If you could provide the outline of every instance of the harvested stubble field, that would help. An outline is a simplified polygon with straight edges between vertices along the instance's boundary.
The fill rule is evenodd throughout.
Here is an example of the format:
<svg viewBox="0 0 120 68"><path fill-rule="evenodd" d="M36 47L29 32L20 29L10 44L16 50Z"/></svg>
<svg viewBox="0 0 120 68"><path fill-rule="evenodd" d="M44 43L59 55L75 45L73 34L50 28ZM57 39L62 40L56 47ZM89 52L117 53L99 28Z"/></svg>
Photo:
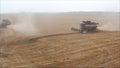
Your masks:
<svg viewBox="0 0 120 68"><path fill-rule="evenodd" d="M86 13L78 13L71 12L69 13L30 13L10 14L0 14L0 21L3 19L9 19L12 23L13 24L8 27L8 29L0 29L0 40L0 68L100 68L120 68L120 19L120 13L99 13L94 12ZM95 33L91 33L85 34L75 33L70 30L72 27L79 28L82 21L87 21L85 20L90 20L90 21L99 23L98 29L101 30L106 30Z"/></svg>
<svg viewBox="0 0 120 68"><path fill-rule="evenodd" d="M2 50L0 54L1 54L0 59L0 67L7 68L84 68L82 67L89 68L96 68L100 67L107 68L119 68L120 66L120 32L114 32L116 31L111 32L103 31L105 32L99 31L101 32L85 34L75 33L63 34L55 35L51 35L37 38L27 39L23 41L17 41L17 43L11 42L13 43L7 43L5 47L4 45L4 49L2 48L3 46L1 46Z"/></svg>

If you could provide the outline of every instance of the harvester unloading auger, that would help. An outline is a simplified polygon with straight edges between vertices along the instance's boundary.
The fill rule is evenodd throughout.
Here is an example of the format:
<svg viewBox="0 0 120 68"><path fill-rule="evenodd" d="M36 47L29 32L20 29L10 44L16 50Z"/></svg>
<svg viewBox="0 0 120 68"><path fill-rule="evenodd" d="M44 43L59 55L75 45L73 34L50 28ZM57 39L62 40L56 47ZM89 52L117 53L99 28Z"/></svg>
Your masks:
<svg viewBox="0 0 120 68"><path fill-rule="evenodd" d="M71 30L75 31L79 31L81 33L85 33L94 32L98 31L97 26L98 28L98 23L93 22L89 21L82 21L84 22L80 23L80 29L75 28L71 28Z"/></svg>

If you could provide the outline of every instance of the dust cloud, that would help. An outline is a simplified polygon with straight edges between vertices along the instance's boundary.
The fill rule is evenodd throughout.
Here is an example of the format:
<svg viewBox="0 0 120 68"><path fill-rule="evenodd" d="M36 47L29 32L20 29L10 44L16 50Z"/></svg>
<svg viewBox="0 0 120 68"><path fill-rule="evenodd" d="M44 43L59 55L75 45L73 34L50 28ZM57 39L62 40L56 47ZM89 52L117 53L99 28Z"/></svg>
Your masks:
<svg viewBox="0 0 120 68"><path fill-rule="evenodd" d="M19 20L18 22L14 22L16 23L10 26L8 26L14 30L14 31L24 35L27 36L32 36L36 35L37 30L34 26L34 19L32 14L21 14L18 16Z"/></svg>

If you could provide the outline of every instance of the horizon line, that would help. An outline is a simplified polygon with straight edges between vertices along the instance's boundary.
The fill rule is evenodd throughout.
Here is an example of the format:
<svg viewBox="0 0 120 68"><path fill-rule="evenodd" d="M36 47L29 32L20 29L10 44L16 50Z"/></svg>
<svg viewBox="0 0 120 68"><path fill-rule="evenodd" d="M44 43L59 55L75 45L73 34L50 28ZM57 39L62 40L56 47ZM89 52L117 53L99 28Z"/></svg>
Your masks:
<svg viewBox="0 0 120 68"><path fill-rule="evenodd" d="M61 12L63 11L59 12L11 12L1 13L0 11L0 14L12 14L25 13L70 13L74 12L75 13L80 13L78 12L82 13L80 12L85 13L87 13L85 12L90 13L95 13L93 12L98 13L120 13L120 11L69 11Z"/></svg>

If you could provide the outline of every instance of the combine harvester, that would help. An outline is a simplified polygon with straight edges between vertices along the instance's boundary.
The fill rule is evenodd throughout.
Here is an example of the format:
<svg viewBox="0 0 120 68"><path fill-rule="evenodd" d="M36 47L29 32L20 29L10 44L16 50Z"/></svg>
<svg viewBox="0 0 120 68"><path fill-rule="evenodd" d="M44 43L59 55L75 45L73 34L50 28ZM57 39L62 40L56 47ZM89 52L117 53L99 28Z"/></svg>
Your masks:
<svg viewBox="0 0 120 68"><path fill-rule="evenodd" d="M7 28L8 25L11 25L11 22L7 19L3 19L1 23L0 21L0 29Z"/></svg>
<svg viewBox="0 0 120 68"><path fill-rule="evenodd" d="M93 32L97 32L98 31L97 26L98 28L98 23L93 22L89 21L82 21L84 22L80 23L80 29L75 28L71 28L71 30L75 31L79 31L81 33L86 33Z"/></svg>

